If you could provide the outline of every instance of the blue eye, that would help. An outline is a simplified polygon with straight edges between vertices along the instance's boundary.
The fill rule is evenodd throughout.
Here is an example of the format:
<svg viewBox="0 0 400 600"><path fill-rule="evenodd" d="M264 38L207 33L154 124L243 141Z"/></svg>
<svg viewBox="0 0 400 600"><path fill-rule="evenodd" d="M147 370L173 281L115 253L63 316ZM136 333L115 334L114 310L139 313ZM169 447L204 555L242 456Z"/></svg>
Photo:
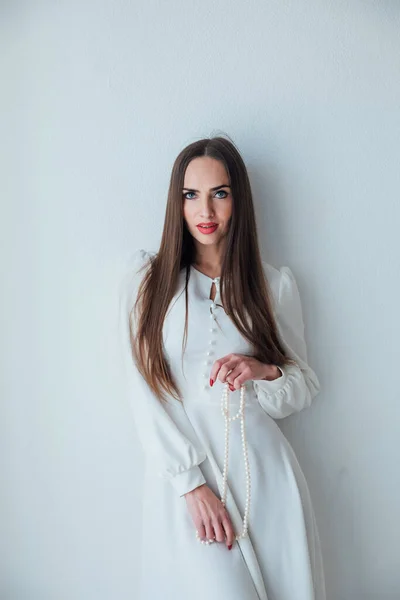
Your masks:
<svg viewBox="0 0 400 600"><path fill-rule="evenodd" d="M217 190L219 191L216 191L215 195L219 194L223 194L223 196L220 196L217 198L221 199L226 198L228 194L226 191L222 190ZM190 199L194 199L195 195L195 193L193 192L187 192L185 193L184 194L184 198L190 200ZM189 195L192 194L192 195L190 198Z"/></svg>

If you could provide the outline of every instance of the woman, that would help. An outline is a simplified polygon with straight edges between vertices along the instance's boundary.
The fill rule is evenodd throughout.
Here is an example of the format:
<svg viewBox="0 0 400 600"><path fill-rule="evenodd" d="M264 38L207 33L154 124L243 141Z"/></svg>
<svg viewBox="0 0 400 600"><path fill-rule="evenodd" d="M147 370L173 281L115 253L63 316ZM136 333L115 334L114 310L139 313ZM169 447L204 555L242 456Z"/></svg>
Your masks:
<svg viewBox="0 0 400 600"><path fill-rule="evenodd" d="M244 162L233 143L222 137L199 140L182 149L172 168L163 235L158 252L142 249L134 251L121 287L121 326L129 383L129 400L146 461L142 522L141 600L225 600L325 600L324 577L318 533L306 481L292 448L275 421L309 406L319 390L318 378L308 364L301 305L297 285L289 267L276 268L260 258L250 183Z"/></svg>

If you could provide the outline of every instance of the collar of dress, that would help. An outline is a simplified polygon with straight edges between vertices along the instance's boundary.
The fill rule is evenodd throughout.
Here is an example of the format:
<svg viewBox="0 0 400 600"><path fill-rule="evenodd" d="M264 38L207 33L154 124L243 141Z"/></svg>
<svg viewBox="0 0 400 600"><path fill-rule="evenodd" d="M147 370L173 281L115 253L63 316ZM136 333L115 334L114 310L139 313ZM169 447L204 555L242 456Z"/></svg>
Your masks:
<svg viewBox="0 0 400 600"><path fill-rule="evenodd" d="M220 277L212 278L206 275L191 265L191 274L196 280L200 289L201 289L207 299L210 299L211 288L213 281L216 286L216 295L214 301L218 298L220 298Z"/></svg>

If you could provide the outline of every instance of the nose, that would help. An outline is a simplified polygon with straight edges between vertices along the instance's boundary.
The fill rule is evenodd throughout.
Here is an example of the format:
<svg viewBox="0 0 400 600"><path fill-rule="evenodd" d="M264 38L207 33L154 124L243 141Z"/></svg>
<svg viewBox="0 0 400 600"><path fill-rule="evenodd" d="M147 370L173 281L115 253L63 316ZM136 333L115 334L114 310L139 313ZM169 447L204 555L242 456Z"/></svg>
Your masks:
<svg viewBox="0 0 400 600"><path fill-rule="evenodd" d="M212 217L214 213L213 204L213 199L208 196L207 196L202 200L201 209L201 217L204 218L210 218Z"/></svg>

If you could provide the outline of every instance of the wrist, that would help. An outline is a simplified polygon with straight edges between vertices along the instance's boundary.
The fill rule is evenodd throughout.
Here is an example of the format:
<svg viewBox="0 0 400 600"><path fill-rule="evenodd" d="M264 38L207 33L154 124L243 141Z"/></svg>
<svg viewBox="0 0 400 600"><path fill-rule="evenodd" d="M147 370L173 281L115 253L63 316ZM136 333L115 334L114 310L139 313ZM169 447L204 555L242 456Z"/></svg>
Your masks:
<svg viewBox="0 0 400 600"><path fill-rule="evenodd" d="M282 377L283 373L281 369L278 366L274 365L268 365L268 374L261 379L266 380L272 381Z"/></svg>
<svg viewBox="0 0 400 600"><path fill-rule="evenodd" d="M186 498L195 493L207 484L202 484L200 485L186 493L184 495Z"/></svg>

